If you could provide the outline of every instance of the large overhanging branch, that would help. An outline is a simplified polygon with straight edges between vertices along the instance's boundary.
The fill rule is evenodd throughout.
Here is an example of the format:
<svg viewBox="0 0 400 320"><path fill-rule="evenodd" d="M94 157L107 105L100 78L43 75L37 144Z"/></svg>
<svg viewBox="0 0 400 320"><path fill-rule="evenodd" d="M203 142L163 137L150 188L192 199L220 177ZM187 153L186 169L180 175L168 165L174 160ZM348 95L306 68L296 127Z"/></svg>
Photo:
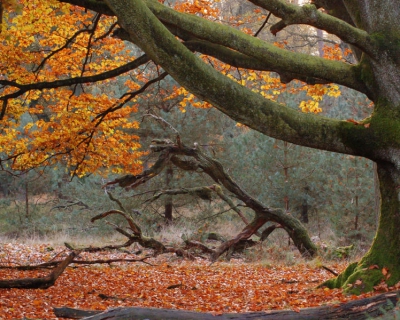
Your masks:
<svg viewBox="0 0 400 320"><path fill-rule="evenodd" d="M280 0L248 0L256 5L265 9L271 12L282 20L275 24L271 28L271 32L275 34L287 26L297 24L306 24L328 32L337 36L345 42L355 46L374 58L376 53L371 39L366 31L357 28L342 20L317 10L316 6L312 5L305 5L301 7L297 5L290 4Z"/></svg>
<svg viewBox="0 0 400 320"><path fill-rule="evenodd" d="M120 24L130 33L132 40L142 48L155 62L159 64L179 83L198 97L209 102L235 120L272 137L305 146L344 153L358 155L362 152L364 146L361 138L359 144L348 147L345 139L350 132L357 134L368 128L360 127L341 121L325 118L311 114L306 114L266 99L223 75L197 57L173 36L156 17L152 14L144 3L138 0L131 0L123 3L113 0L107 0L118 14ZM240 39L233 34L235 29L223 29L232 31L232 35L223 33L232 43ZM207 31L216 34L221 27L217 24L212 24L215 28ZM343 71L341 67L346 64L339 63L335 72L339 74ZM277 61L282 59L279 55L284 51L280 51L273 54ZM203 27L192 25L194 29L199 30ZM208 25L208 22L204 20L202 25ZM337 65L333 60L327 62ZM244 41L243 46L251 42ZM192 19L198 18L187 15ZM295 65L303 63L297 61ZM343 72L347 76L349 72ZM327 67L323 63L322 67ZM251 37L255 41L259 41Z"/></svg>
<svg viewBox="0 0 400 320"><path fill-rule="evenodd" d="M261 71L269 71L278 73L282 83L287 83L295 79L302 81L308 84L325 84L329 83L328 81L316 78L309 77L296 73L284 72L277 67L266 64L259 60L226 47L208 42L204 40L199 40L183 30L175 28L166 24L164 25L175 35L184 40L183 44L189 49L218 59L223 62L237 68L247 69ZM122 39L120 40L130 41L129 34L124 29L120 28L113 32L113 36Z"/></svg>
<svg viewBox="0 0 400 320"><path fill-rule="evenodd" d="M210 21L194 15L180 13L163 5L155 0L144 0L146 5L160 21L169 27L178 29L174 34L181 32L188 33L200 40L205 40L209 42L233 49L244 54L257 59L267 65L276 72L280 72L298 74L302 74L304 79L305 77L320 79L327 82L332 82L343 85L361 92L370 95L359 74L360 70L356 67L337 61L331 61L310 55L292 52L282 49L246 34L234 28L215 22ZM103 13L107 11L104 6L96 6L99 2L93 1L72 0L68 1L61 1L82 6ZM127 15L122 19L122 13L118 12L117 15L121 23L128 23L129 19L138 20ZM130 7L129 2L120 3L122 11ZM126 28L129 33L140 31L137 27L133 27L130 31ZM140 42L133 41L141 47L140 43L144 38ZM150 33L146 37L153 36L155 34ZM164 41L165 36L158 38ZM139 9L134 4L134 10ZM150 13L144 13L146 16Z"/></svg>
<svg viewBox="0 0 400 320"><path fill-rule="evenodd" d="M214 44L203 40L190 40L183 43L190 50L199 52L203 54L211 56L234 67L262 71L268 71L277 72L279 75L282 83L287 83L295 79L302 81L308 84L325 84L330 83L325 80L306 76L296 73L284 72L273 66L265 64L257 59L251 57L223 46Z"/></svg>
<svg viewBox="0 0 400 320"><path fill-rule="evenodd" d="M197 16L180 13L161 4L155 0L143 0L147 6L160 21L190 33L198 39L204 40L227 47L247 55L253 57L266 64L285 72L300 73L305 76L317 78L343 85L364 93L370 95L365 85L361 80L358 68L339 61L333 61L306 54L292 52L287 50L278 48L272 44L246 34L234 28L204 19ZM117 13L121 23L126 20L122 18L120 13ZM125 3L123 7L129 7ZM141 46L139 42L137 44Z"/></svg>

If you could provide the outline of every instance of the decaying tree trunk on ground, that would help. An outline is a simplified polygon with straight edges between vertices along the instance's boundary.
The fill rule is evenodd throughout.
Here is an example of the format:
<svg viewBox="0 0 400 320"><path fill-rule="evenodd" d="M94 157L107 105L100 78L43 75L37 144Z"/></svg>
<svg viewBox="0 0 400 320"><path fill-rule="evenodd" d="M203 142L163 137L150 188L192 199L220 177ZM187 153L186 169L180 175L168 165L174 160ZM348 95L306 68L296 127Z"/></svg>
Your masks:
<svg viewBox="0 0 400 320"><path fill-rule="evenodd" d="M214 261L230 248L240 242L249 239L253 234L258 234L261 240L265 240L272 231L278 227L283 228L288 234L297 248L304 257L313 257L317 253L317 249L308 235L307 231L298 219L287 213L282 209L270 208L266 206L246 193L226 172L223 167L218 161L202 152L200 148L195 144L192 149L182 144L179 135L175 144L169 140L153 140L154 144L149 147L154 152L159 153L159 157L153 166L138 175L127 175L110 182L106 185L115 184L125 188L134 188L146 182L161 173L163 169L172 164L183 170L201 173L205 173L217 183L215 185L191 188L184 188L160 191L147 201L153 201L163 196L168 196L180 194L189 194L197 196L205 200L212 200L212 194L215 194L229 205L231 209L238 213L238 214L246 225L244 229L234 238L225 242L211 254L212 261ZM239 209L227 195L223 191L221 185L254 212L254 217L250 223ZM266 229L263 235L257 231L268 222L273 222L278 224Z"/></svg>
<svg viewBox="0 0 400 320"><path fill-rule="evenodd" d="M50 274L44 277L40 278L28 278L20 279L0 280L0 288L8 288L29 289L45 289L53 286L55 282L58 278L64 271L67 266L71 263L76 256L78 252L72 251L65 260L60 263Z"/></svg>
<svg viewBox="0 0 400 320"><path fill-rule="evenodd" d="M230 319L289 320L316 320L343 319L362 320L380 316L391 312L396 304L398 300L399 291L395 291L368 298L348 302L343 304L301 309L300 311L282 310L263 312L237 313L219 314L217 317L215 314L194 312L182 310L161 309L133 307L119 308L104 312L72 309L64 307L62 308L54 308L55 315L60 318L65 317L77 319L86 317L91 320L133 319L140 320L140 319L165 320L172 319L177 320L181 319L188 320L226 320ZM99 313L93 316L93 312Z"/></svg>

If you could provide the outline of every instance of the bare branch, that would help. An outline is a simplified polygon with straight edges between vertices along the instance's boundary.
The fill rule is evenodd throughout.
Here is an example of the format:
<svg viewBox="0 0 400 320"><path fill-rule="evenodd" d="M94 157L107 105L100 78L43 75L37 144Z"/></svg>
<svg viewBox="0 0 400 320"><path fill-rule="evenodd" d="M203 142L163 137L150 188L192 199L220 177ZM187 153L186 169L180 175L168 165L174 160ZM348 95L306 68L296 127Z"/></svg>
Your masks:
<svg viewBox="0 0 400 320"><path fill-rule="evenodd" d="M66 86L70 86L75 84L90 83L101 81L112 78L135 69L151 60L147 55L143 55L140 57L135 59L135 60L115 69L91 76L77 77L72 78L68 79L59 80L48 82L42 82L27 84L20 84L14 81L6 80L0 80L0 85L7 86L15 87L21 89L13 93L5 95L0 98L3 102L11 98L15 98L31 90L39 90L55 88Z"/></svg>
<svg viewBox="0 0 400 320"><path fill-rule="evenodd" d="M178 130L174 127L171 125L173 124L171 124L161 117L151 114L146 114L142 117L151 117L163 123L164 123L179 136L179 134Z"/></svg>
<svg viewBox="0 0 400 320"><path fill-rule="evenodd" d="M273 12L269 12L269 13L266 18L262 25L261 26L254 35L254 37L257 37L259 34L263 29L267 23L272 13Z"/></svg>
<svg viewBox="0 0 400 320"><path fill-rule="evenodd" d="M127 221L130 227L130 228L135 235L141 235L142 233L140 227L133 221L132 217L129 216L125 213L119 210L111 210L104 213L98 215L92 218L91 221L92 223L96 221L97 220L102 219L109 215L116 214L123 216Z"/></svg>
<svg viewBox="0 0 400 320"><path fill-rule="evenodd" d="M139 89L133 92L129 92L122 95L121 99L123 99L123 101L119 103L115 106L109 108L95 117L94 120L99 119L101 120L97 122L96 127L103 120L106 115L115 111L122 108L124 105L138 95L142 93L151 85L164 79L168 74L167 72L164 72L157 77L147 82Z"/></svg>

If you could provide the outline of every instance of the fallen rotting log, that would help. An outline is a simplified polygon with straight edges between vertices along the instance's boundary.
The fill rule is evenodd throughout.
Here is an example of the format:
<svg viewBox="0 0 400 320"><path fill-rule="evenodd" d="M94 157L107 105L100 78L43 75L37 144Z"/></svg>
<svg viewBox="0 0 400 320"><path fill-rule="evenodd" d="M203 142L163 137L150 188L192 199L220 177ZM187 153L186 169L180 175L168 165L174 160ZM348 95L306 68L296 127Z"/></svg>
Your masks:
<svg viewBox="0 0 400 320"><path fill-rule="evenodd" d="M58 308L53 308L54 314L59 318L78 319L82 319L86 317L90 317L98 314L103 313L103 311L91 310L76 309L68 307L62 307Z"/></svg>
<svg viewBox="0 0 400 320"><path fill-rule="evenodd" d="M150 319L155 320L181 320L217 320L240 319L245 320L249 319L256 320L317 320L322 319L326 320L333 319L338 319L361 320L368 319L392 312L397 303L400 291L394 291L363 299L352 301L345 303L319 307L309 308L294 311L290 310L282 310L263 312L237 313L218 314L212 313L204 313L181 310L146 308L134 307L118 308L103 312L92 315L88 314L86 310L81 310L84 319L91 320L133 319L138 320ZM60 318L67 317L71 317L73 310L78 315L77 309L73 309L65 308L54 308L55 315ZM74 319L78 319L77 315Z"/></svg>
<svg viewBox="0 0 400 320"><path fill-rule="evenodd" d="M29 289L45 289L53 286L58 277L62 274L67 266L73 261L77 254L75 251L72 251L65 260L60 263L51 273L44 277L40 278L28 278L18 279L0 280L0 288L8 288Z"/></svg>

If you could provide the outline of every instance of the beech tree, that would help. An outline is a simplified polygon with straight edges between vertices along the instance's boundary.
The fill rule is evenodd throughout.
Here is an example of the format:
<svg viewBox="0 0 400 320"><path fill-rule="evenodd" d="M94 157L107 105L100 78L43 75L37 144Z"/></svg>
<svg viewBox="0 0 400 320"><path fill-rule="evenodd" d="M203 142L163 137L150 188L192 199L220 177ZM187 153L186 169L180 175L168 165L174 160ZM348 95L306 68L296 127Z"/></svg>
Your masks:
<svg viewBox="0 0 400 320"><path fill-rule="evenodd" d="M132 42L146 54L146 59L150 59L176 80L179 84L198 98L209 103L233 119L268 136L296 144L313 148L368 158L376 163L381 193L381 211L379 225L370 250L359 262L351 265L338 277L325 284L331 287L342 287L355 293L373 290L373 287L384 281L391 287L400 280L400 155L400 26L398 20L400 13L400 2L396 0L314 0L302 6L290 4L283 0L249 0L260 9L254 15L265 9L280 20L269 29L275 35L287 26L305 24L335 35L351 47L357 60L354 65L343 61L332 61L316 56L288 51L214 19L207 19L207 9L201 9L202 1L188 4L188 13L182 13L155 0L62 0L53 2L67 3L93 11L105 16L116 16L120 29L114 33L121 38ZM284 83L297 79L309 84L322 84L333 83L348 87L366 95L374 104L373 115L361 121L330 119L311 113L300 112L271 100L249 89L228 77L199 57L197 53L206 54L234 67L252 70L277 72ZM2 86L8 85L21 90L39 90L57 87L47 84L25 87L20 84L1 81ZM81 78L74 83L92 82L98 78ZM3 100L2 118L6 112L7 100ZM201 8L192 14L190 9L194 7ZM131 69L142 65L138 62ZM106 116L111 110L102 111ZM116 71L108 76L117 76ZM74 81L65 84L71 85Z"/></svg>
<svg viewBox="0 0 400 320"><path fill-rule="evenodd" d="M180 13L153 0L131 0L127 1L107 0L103 2L78 0L74 1L64 1L106 14L116 15L120 26L129 34L129 39L143 50L154 61L161 66L180 84L198 97L208 102L235 120L269 136L304 146L342 153L366 157L376 162L381 190L381 213L377 233L370 250L358 263L350 265L344 273L327 284L332 287L350 288L354 292L369 291L384 279L390 286L400 281L400 187L400 135L400 27L398 21L400 14L400 3L387 0L347 1L330 1L316 0L304 6L291 5L281 0L251 0L259 7L269 11L281 20L270 28L275 34L289 25L306 24L335 35L353 47L359 63L352 65L339 61L330 61L319 57L286 51L226 25L193 15ZM197 51L211 55L233 66L258 70L276 71L284 82L296 79L311 83L336 83L366 94L375 105L373 115L360 122L326 119L310 113L301 113L265 98L224 76L196 56L182 41L194 41ZM392 276L384 275L383 268L387 268Z"/></svg>

